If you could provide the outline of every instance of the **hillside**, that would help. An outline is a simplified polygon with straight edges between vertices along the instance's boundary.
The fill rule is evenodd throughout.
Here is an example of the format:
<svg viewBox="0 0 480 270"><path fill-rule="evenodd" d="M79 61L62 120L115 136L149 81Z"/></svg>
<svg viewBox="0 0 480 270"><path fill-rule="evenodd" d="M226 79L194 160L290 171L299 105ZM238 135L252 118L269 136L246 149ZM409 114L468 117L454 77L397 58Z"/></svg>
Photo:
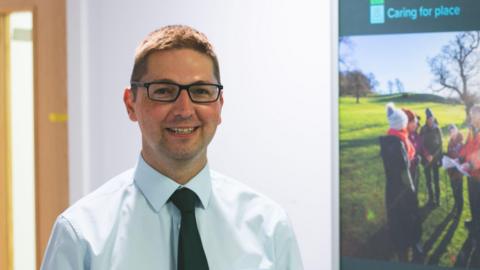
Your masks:
<svg viewBox="0 0 480 270"><path fill-rule="evenodd" d="M415 103L424 103L429 102L445 104L461 104L458 99L446 98L438 95L430 94L405 93L403 94L381 95L369 96L370 102L381 102L388 103L386 102Z"/></svg>

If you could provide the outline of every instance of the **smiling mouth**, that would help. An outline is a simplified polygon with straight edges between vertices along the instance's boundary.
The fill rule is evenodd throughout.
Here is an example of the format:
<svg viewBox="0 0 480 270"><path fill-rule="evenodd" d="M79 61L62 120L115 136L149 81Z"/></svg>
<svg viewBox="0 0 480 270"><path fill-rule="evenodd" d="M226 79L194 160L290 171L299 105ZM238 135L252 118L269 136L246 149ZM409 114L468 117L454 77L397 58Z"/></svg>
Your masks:
<svg viewBox="0 0 480 270"><path fill-rule="evenodd" d="M188 128L167 128L167 130L176 134L182 134L180 135L190 134L194 132L197 128L198 127L192 127Z"/></svg>

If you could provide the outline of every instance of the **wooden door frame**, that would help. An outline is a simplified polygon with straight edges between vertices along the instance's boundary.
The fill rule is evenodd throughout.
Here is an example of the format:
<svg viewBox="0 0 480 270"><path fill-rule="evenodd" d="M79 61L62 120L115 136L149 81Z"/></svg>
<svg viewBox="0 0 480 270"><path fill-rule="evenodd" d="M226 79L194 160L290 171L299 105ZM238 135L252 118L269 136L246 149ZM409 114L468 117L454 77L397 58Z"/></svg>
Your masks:
<svg viewBox="0 0 480 270"><path fill-rule="evenodd" d="M67 63L66 18L66 0L1 0L0 5L0 14L24 11L32 12L33 21L32 30L34 69L34 116L35 178L36 262L37 270L40 266L53 224L57 216L68 206L69 198L68 171L68 137L67 122L52 119L51 115L67 115ZM3 268L0 264L0 269L13 270L10 268Z"/></svg>
<svg viewBox="0 0 480 270"><path fill-rule="evenodd" d="M13 249L11 236L13 235L12 231L11 192L11 159L10 119L10 98L9 89L10 79L8 63L9 63L9 44L8 40L10 40L9 33L9 23L7 14L0 13L0 66L5 68L0 69L0 218L0 269L12 269L12 255Z"/></svg>

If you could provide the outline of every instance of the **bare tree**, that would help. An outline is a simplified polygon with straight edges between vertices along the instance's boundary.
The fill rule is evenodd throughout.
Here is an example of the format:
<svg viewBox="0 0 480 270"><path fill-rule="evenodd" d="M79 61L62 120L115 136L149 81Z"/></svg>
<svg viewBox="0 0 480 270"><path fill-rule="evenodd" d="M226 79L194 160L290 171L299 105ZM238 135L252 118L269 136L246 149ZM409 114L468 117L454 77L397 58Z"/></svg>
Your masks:
<svg viewBox="0 0 480 270"><path fill-rule="evenodd" d="M388 80L387 84L388 86L388 90L390 95L393 94L394 84L391 80Z"/></svg>
<svg viewBox="0 0 480 270"><path fill-rule="evenodd" d="M339 92L340 96L350 95L356 97L356 103L360 103L360 97L365 96L373 92L379 84L373 73L364 73L355 67L355 63L352 57L355 45L353 41L349 37L341 36L339 39L339 85L340 87Z"/></svg>
<svg viewBox="0 0 480 270"><path fill-rule="evenodd" d="M351 58L351 54L352 54L354 48L354 44L352 40L348 37L344 36L340 36L339 41L339 69L342 71L348 71L353 69L354 68L354 64Z"/></svg>
<svg viewBox="0 0 480 270"><path fill-rule="evenodd" d="M361 70L355 70L351 71L340 72L339 85L340 83L340 95L343 96L347 95L351 95L356 97L356 103L360 103L360 97L365 96L373 92L378 83L375 77L372 73L368 74L364 74Z"/></svg>
<svg viewBox="0 0 480 270"><path fill-rule="evenodd" d="M367 76L369 84L370 91L372 92L376 92L377 90L378 84L379 86L379 81L378 81L373 73L369 73L365 76Z"/></svg>
<svg viewBox="0 0 480 270"><path fill-rule="evenodd" d="M465 106L466 118L468 120L468 112L478 99L479 96L474 91L478 81L477 76L480 70L478 64L479 64L480 56L478 49L480 44L480 31L463 32L455 36L447 45L443 46L441 53L427 60L434 78L435 85L432 87L434 91L449 91L457 95Z"/></svg>
<svg viewBox="0 0 480 270"><path fill-rule="evenodd" d="M398 93L404 93L405 91L404 85L397 77L395 80L395 85Z"/></svg>

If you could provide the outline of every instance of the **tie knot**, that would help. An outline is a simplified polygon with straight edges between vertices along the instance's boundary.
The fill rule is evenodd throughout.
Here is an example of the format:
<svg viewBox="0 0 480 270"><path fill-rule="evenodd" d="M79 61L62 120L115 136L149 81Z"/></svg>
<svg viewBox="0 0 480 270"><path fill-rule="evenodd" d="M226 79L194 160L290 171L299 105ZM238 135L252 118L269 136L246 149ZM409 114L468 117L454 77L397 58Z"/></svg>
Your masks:
<svg viewBox="0 0 480 270"><path fill-rule="evenodd" d="M178 189L171 195L170 199L181 212L184 213L193 212L195 207L195 203L197 198L196 194L191 190L187 188L180 188L182 189Z"/></svg>

